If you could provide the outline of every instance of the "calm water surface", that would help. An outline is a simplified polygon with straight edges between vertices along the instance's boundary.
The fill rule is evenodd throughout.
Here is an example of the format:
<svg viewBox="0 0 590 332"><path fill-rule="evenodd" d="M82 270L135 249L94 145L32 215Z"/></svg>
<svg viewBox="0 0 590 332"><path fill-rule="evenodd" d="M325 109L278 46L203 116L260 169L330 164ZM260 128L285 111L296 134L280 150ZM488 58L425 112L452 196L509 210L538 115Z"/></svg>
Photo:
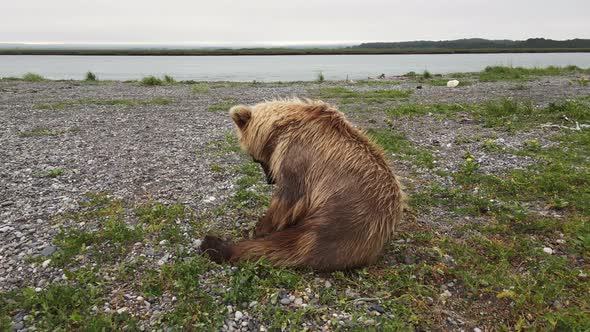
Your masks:
<svg viewBox="0 0 590 332"><path fill-rule="evenodd" d="M387 75L400 75L410 71L421 72L426 69L433 73L472 72L483 70L486 66L499 65L532 67L576 65L585 68L590 68L590 53L520 53L516 54L447 54L425 55L319 55L297 56L44 56L0 55L0 77L18 77L27 72L34 72L51 79L81 79L88 70L98 75L99 79L112 80L123 80L138 79L148 75L159 75L168 74L179 80L218 81L313 81L321 70L328 80L339 80L348 77L352 79L364 79L377 76L383 73Z"/></svg>

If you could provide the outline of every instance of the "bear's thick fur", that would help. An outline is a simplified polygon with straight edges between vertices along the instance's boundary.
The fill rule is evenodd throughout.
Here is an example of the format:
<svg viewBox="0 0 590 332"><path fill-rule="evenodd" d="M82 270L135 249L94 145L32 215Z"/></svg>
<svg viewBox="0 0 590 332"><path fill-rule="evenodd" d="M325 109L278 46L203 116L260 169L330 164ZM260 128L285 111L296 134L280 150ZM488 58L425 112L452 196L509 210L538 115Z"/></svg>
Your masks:
<svg viewBox="0 0 590 332"><path fill-rule="evenodd" d="M385 160L383 152L361 132L353 127L345 118L343 114L324 102L294 99L265 102L251 107L240 105L231 108L230 115L236 125L241 147L262 165L269 181L277 184L267 213L257 224L254 239L242 241L234 244L212 236L206 236L201 247L213 260L234 262L246 259L256 260L262 257L276 266L307 267L321 271L345 270L360 267L374 262L391 236L402 215L405 197L398 181Z"/></svg>

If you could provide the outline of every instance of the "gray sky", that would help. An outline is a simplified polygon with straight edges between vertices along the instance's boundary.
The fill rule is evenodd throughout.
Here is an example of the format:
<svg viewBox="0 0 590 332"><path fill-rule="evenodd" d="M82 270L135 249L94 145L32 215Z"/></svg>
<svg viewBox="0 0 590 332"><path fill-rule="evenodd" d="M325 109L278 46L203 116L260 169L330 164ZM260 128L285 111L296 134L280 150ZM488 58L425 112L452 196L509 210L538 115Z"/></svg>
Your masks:
<svg viewBox="0 0 590 332"><path fill-rule="evenodd" d="M256 42L397 41L422 39L433 40L475 37L502 39L524 39L530 37L543 37L557 39L590 38L590 0L364 0L360 1L338 0L253 0L245 1L215 0L211 1L195 0L3 0L0 9L0 42L64 42L68 43L103 42L162 42L169 43L192 42L230 42L245 43Z"/></svg>

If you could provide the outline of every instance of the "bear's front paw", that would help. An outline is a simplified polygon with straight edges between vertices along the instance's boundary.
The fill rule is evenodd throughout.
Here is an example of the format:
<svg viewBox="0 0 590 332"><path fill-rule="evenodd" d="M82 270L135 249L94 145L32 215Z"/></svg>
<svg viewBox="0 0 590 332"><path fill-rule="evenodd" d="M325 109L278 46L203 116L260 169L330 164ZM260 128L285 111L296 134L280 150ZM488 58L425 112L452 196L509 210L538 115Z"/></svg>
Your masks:
<svg viewBox="0 0 590 332"><path fill-rule="evenodd" d="M202 252L206 253L210 258L212 260L218 263L225 261L229 259L229 252L228 247L225 241L217 237L208 235L204 238L200 247Z"/></svg>

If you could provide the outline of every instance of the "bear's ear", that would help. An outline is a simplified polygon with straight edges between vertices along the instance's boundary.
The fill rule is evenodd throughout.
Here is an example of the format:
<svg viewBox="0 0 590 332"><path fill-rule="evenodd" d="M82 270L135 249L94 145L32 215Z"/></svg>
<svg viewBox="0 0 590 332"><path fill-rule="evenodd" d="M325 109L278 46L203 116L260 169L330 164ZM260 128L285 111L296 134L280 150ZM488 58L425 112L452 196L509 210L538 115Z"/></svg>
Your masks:
<svg viewBox="0 0 590 332"><path fill-rule="evenodd" d="M247 124L251 117L251 111L250 107L243 105L236 105L230 109L229 113L231 117L236 124L240 129L244 127Z"/></svg>

